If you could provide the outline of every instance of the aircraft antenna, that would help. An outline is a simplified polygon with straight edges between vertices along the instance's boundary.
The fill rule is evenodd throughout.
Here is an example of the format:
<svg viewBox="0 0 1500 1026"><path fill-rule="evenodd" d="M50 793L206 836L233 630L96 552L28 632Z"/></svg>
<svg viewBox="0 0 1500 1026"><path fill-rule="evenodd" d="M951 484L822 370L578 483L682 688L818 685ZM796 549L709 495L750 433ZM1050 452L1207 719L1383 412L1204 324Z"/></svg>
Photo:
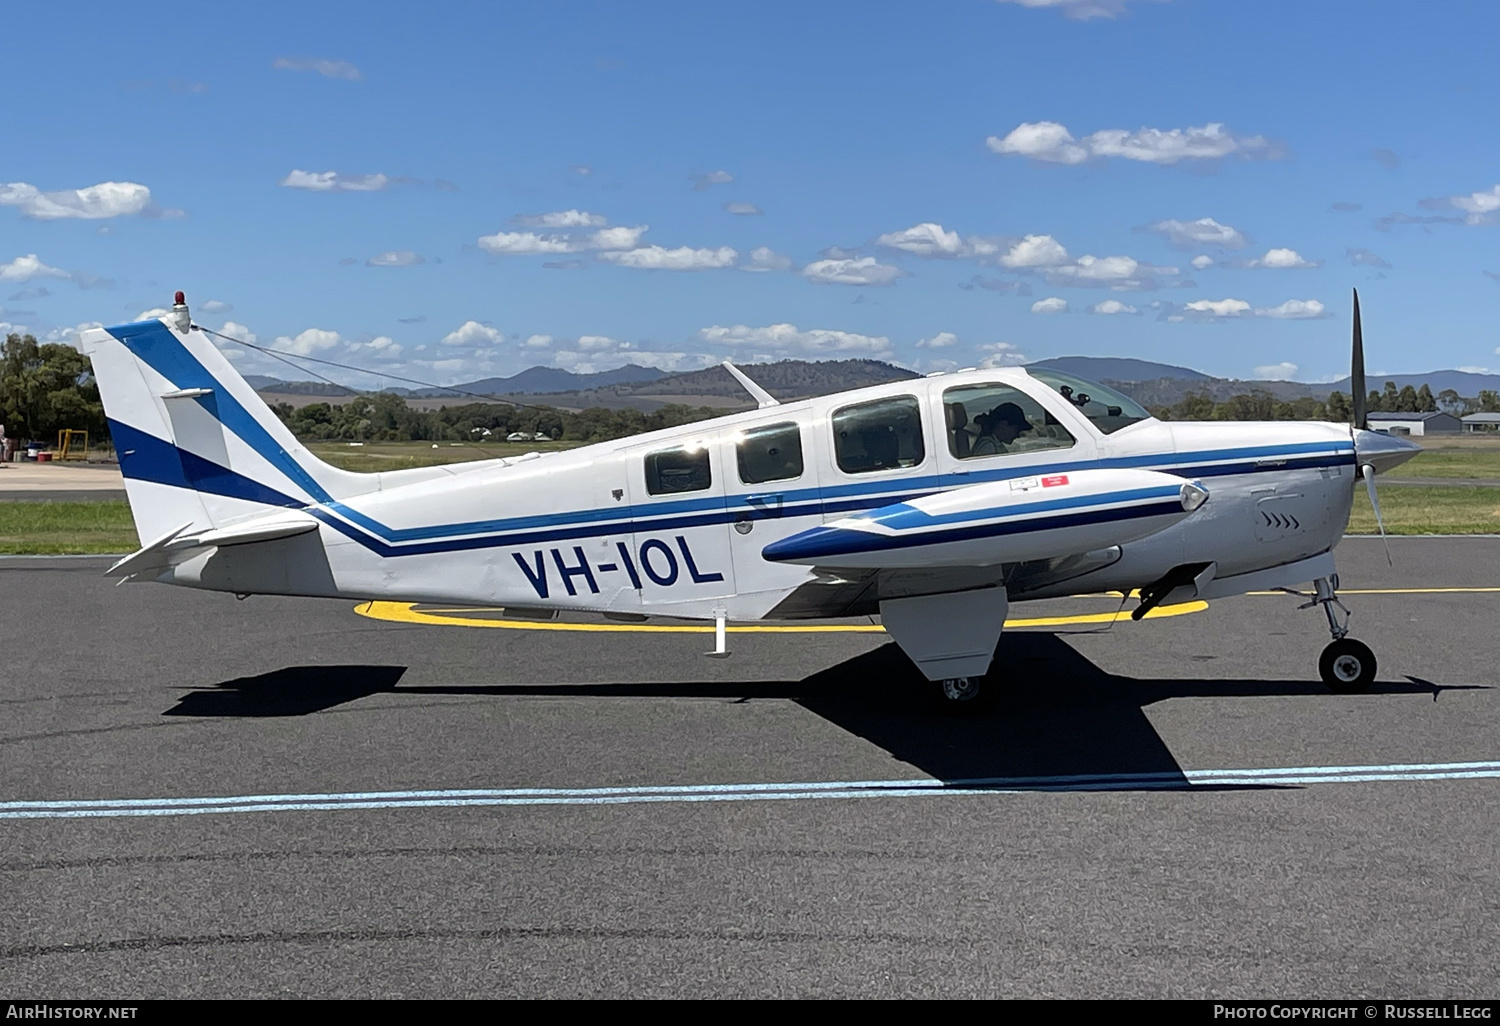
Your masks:
<svg viewBox="0 0 1500 1026"><path fill-rule="evenodd" d="M781 405L779 401L757 384L747 375L733 364L729 359L722 361L722 365L735 378L758 403L759 408L764 409Z"/></svg>

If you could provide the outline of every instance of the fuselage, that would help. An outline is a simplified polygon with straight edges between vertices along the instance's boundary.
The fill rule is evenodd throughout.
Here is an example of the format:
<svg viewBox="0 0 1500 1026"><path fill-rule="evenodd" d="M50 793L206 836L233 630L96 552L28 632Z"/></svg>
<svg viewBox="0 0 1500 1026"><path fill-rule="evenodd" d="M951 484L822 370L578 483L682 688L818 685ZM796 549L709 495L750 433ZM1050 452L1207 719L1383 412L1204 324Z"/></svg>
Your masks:
<svg viewBox="0 0 1500 1026"><path fill-rule="evenodd" d="M444 477L387 475L381 490L309 507L321 523L316 533L258 545L218 548L174 566L165 581L220 590L598 611L610 614L773 619L870 613L883 590L911 586L885 572L864 574L766 559L766 547L817 526L969 485L1010 480L1025 488L1084 470L1153 470L1203 484L1210 498L1183 520L1145 537L1060 559L953 566L934 550L934 569L981 585L1004 583L1013 602L1076 592L1138 588L1178 565L1212 561L1219 582L1328 553L1343 535L1357 474L1354 443L1348 426L1305 422L1166 423L1143 418L1013 368L944 374L765 408L686 426L534 457L469 464ZM1027 417L1018 438L990 433L1010 405Z"/></svg>

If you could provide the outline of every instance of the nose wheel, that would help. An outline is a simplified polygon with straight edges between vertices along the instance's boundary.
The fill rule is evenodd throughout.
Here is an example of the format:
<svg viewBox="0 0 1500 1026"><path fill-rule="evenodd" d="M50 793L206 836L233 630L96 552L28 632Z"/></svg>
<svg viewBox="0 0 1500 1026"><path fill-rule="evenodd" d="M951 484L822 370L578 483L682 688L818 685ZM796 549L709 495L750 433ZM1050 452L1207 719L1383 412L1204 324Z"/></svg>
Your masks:
<svg viewBox="0 0 1500 1026"><path fill-rule="evenodd" d="M1319 662L1320 675L1325 684L1335 693L1358 693L1366 691L1374 681L1377 670L1377 663L1373 652L1367 645L1355 639L1344 637L1332 642L1323 650Z"/></svg>
<svg viewBox="0 0 1500 1026"><path fill-rule="evenodd" d="M1350 612L1337 598L1338 578L1336 574L1314 581L1315 592L1309 593L1283 588L1277 590L1311 599L1297 608L1304 609L1322 605L1333 641L1323 651L1319 660L1319 673L1324 682L1333 692L1346 694L1364 692L1374 681L1377 670L1376 659L1371 649L1363 643L1347 637ZM1335 609L1343 613L1342 619Z"/></svg>

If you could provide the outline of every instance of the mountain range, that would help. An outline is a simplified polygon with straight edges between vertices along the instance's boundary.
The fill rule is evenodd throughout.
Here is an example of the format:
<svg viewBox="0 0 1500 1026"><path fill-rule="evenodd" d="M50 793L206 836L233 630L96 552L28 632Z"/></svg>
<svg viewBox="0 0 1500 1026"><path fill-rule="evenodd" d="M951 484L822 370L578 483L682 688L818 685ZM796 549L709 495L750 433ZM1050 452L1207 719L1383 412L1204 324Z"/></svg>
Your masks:
<svg viewBox="0 0 1500 1026"><path fill-rule="evenodd" d="M492 377L461 383L449 388L387 389L401 396L435 406L435 399L463 403L463 393L500 399L545 397L548 405L578 409L596 406L652 410L669 403L737 408L751 404L740 384L722 367L674 373L632 365L609 371L583 374L537 365L510 377ZM1349 378L1323 383L1218 378L1190 368L1129 358L1069 356L1039 361L1029 366L1048 368L1113 385L1146 406L1174 404L1191 392L1206 392L1217 401L1254 390L1264 390L1281 399L1311 397L1326 400L1333 391L1349 392ZM914 371L878 360L857 359L838 361L785 360L775 363L748 365L745 369L760 386L781 400L803 398L918 376ZM1367 374L1367 389L1381 390L1388 380L1400 388L1427 384L1435 396L1448 388L1472 399L1482 390L1500 390L1500 375L1440 369L1426 374ZM253 374L246 379L258 391L279 397L296 396L338 399L361 393L326 382L290 382Z"/></svg>

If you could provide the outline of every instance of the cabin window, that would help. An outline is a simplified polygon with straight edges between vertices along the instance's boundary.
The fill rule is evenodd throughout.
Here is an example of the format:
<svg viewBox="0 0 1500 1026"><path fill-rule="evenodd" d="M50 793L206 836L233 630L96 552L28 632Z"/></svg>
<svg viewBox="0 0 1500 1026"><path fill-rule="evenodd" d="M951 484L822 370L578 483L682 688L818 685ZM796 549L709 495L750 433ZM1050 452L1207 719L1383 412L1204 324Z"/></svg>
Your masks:
<svg viewBox="0 0 1500 1026"><path fill-rule="evenodd" d="M950 454L959 459L1067 448L1075 445L1075 439L1057 420L1038 403L1019 389L999 384L984 384L947 389L943 395L946 430Z"/></svg>
<svg viewBox="0 0 1500 1026"><path fill-rule="evenodd" d="M799 478L804 469L800 429L796 423L784 423L748 429L736 445L739 476L743 483L752 484Z"/></svg>
<svg viewBox="0 0 1500 1026"><path fill-rule="evenodd" d="M647 490L650 495L675 494L705 490L711 487L711 475L708 449L702 447L673 449L649 454L645 457L645 474Z"/></svg>
<svg viewBox="0 0 1500 1026"><path fill-rule="evenodd" d="M843 408L833 413L832 422L837 466L844 472L853 474L912 467L924 462L925 452L918 399L912 396L899 396Z"/></svg>

